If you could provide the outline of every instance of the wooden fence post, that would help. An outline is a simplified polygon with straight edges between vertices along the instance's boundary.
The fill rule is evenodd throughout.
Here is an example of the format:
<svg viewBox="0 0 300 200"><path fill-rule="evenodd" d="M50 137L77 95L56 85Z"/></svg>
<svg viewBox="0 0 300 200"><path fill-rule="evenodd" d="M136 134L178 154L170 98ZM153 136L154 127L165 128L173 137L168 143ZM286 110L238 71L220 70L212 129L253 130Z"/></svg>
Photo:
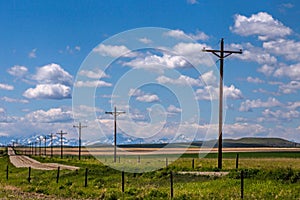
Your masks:
<svg viewBox="0 0 300 200"><path fill-rule="evenodd" d="M244 172L242 169L241 174L241 199L245 198L244 197Z"/></svg>
<svg viewBox="0 0 300 200"><path fill-rule="evenodd" d="M122 171L122 193L124 193L125 189L125 183L124 185L125 179L124 171Z"/></svg>
<svg viewBox="0 0 300 200"><path fill-rule="evenodd" d="M194 169L194 159L192 159L192 169Z"/></svg>
<svg viewBox="0 0 300 200"><path fill-rule="evenodd" d="M31 167L29 167L28 172L28 181L30 184L31 180Z"/></svg>
<svg viewBox="0 0 300 200"><path fill-rule="evenodd" d="M7 164L6 171L6 180L8 180L9 167Z"/></svg>
<svg viewBox="0 0 300 200"><path fill-rule="evenodd" d="M236 159L236 169L238 169L239 161L239 154L237 152Z"/></svg>
<svg viewBox="0 0 300 200"><path fill-rule="evenodd" d="M60 168L61 167L58 167L57 172L56 183L60 182L59 181L60 169Z"/></svg>

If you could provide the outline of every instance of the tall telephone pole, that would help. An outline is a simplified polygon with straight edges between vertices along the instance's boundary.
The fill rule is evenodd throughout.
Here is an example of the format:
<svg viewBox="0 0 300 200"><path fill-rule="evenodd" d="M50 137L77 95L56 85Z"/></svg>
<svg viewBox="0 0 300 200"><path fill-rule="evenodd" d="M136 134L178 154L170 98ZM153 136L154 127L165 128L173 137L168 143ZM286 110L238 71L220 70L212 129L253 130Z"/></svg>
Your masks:
<svg viewBox="0 0 300 200"><path fill-rule="evenodd" d="M68 133L63 133L62 129L61 131L62 132L56 133L60 135L61 145L61 160L63 157L63 135Z"/></svg>
<svg viewBox="0 0 300 200"><path fill-rule="evenodd" d="M50 136L51 150L51 159L53 156L53 133L51 133Z"/></svg>
<svg viewBox="0 0 300 200"><path fill-rule="evenodd" d="M117 111L116 106L114 107L114 111L109 112L105 112L105 114L110 114L114 116L114 162L116 162L116 152L117 140L116 136L117 126L117 116L122 114L126 114L125 113L124 111Z"/></svg>
<svg viewBox="0 0 300 200"><path fill-rule="evenodd" d="M224 59L232 54L242 54L242 50L236 51L232 51L224 50L224 40L222 37L221 42L220 50L210 50L203 48L203 51L206 52L210 52L212 53L220 59L220 72L219 99L219 129L218 148L218 168L221 169L222 169L222 136L223 116L223 71Z"/></svg>
<svg viewBox="0 0 300 200"><path fill-rule="evenodd" d="M79 122L79 125L73 125L74 128L78 128L79 130L79 157L78 157L80 161L81 157L81 130L82 128L86 128L88 126L83 126L82 127L81 122Z"/></svg>

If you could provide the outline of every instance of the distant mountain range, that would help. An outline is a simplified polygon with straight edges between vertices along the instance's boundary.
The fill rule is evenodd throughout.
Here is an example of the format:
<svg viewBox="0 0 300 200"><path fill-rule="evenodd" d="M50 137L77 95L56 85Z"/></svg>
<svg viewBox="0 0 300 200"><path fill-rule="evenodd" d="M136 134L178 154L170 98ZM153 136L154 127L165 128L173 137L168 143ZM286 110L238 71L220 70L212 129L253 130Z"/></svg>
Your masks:
<svg viewBox="0 0 300 200"><path fill-rule="evenodd" d="M156 147L159 148L167 146L165 145L180 147L180 146L185 147L189 145L193 147L207 146L212 147L212 146L217 147L218 145L218 140L200 141L196 141L190 142L191 140L183 135L181 135L174 139L172 143L168 143L168 139L166 138L146 142L140 138L132 138L122 134L117 135L118 146L125 147L137 147L152 148ZM272 138L244 137L246 138L234 139L223 139L223 147L280 147L300 147L300 144L295 142L279 138ZM29 138L24 139L12 140L8 140L8 138L1 136L0 139L0 146L13 145L11 144L24 145L29 145L36 142L37 147L41 144L41 147L45 145L43 136L36 135ZM102 141L95 141L91 142L82 140L82 146L92 146L113 145L113 137L106 139ZM63 136L63 142L64 146L78 146L78 139L68 139ZM60 146L61 142L60 137L54 135L52 141L52 146ZM46 146L51 146L50 138L46 138Z"/></svg>

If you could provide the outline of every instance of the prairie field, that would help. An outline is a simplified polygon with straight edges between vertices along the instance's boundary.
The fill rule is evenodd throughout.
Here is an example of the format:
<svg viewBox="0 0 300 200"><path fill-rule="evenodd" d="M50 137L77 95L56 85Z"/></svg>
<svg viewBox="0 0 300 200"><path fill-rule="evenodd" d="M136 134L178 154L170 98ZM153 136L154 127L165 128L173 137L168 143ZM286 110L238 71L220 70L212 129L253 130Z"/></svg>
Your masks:
<svg viewBox="0 0 300 200"><path fill-rule="evenodd" d="M244 199L300 199L300 153L296 151L274 151L272 152L239 152L239 160L238 169L236 169L236 156L237 152L228 152L223 154L223 167L221 171L230 172L227 176L220 177L212 176L199 176L191 174L179 174L179 172L200 171L213 172L220 171L217 168L217 154L213 153L207 154L205 158L199 158L199 154L185 154L176 160L172 155L161 155L161 161L165 167L159 170L143 173L124 173L124 190L122 193L122 172L114 169L105 165L95 158L87 155L83 155L80 161L76 155L66 155L62 160L58 153L52 157L48 156L36 156L32 155L31 157L41 162L58 163L80 167L80 170L60 170L59 179L57 181L57 170L46 171L31 169L30 182L28 180L29 172L29 168L16 168L10 164L8 156L3 152L0 156L0 198L15 199L27 198L34 199L124 199L171 199L171 185L170 180L172 171L173 183L173 199L241 199L241 169L244 173ZM131 162L133 166L138 166L144 163L151 162L151 156L141 156L138 161L136 156L128 156L120 155L120 164L118 160L115 165L125 165L121 162ZM113 156L106 156L107 162L112 162ZM169 160L166 168L165 158ZM5 172L8 166L8 174ZM87 171L87 179L85 179Z"/></svg>

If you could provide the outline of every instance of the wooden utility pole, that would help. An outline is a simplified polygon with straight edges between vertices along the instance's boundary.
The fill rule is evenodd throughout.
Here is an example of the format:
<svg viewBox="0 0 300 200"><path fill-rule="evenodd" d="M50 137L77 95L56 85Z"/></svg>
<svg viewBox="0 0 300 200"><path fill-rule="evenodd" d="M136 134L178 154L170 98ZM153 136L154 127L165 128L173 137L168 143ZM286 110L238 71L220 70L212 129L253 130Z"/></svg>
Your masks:
<svg viewBox="0 0 300 200"><path fill-rule="evenodd" d="M124 111L117 111L116 106L114 107L114 111L109 112L105 112L106 114L110 114L114 116L114 162L116 162L116 153L117 139L116 135L117 129L117 116L122 114L126 114L125 113Z"/></svg>
<svg viewBox="0 0 300 200"><path fill-rule="evenodd" d="M218 168L221 169L222 169L222 136L223 116L223 71L224 59L232 54L242 54L242 50L236 51L230 51L224 50L224 40L222 37L221 42L220 50L210 50L203 48L203 51L206 52L210 52L212 53L220 59L220 72L219 99L219 129L218 148Z"/></svg>
<svg viewBox="0 0 300 200"><path fill-rule="evenodd" d="M79 125L73 125L74 128L78 128L79 130L79 157L78 157L80 161L81 157L81 130L82 128L86 128L88 126L83 126L82 127L81 122L79 122Z"/></svg>
<svg viewBox="0 0 300 200"><path fill-rule="evenodd" d="M60 135L61 145L61 160L63 157L63 135L68 133L63 133L62 129L61 131L62 132L56 133Z"/></svg>
<svg viewBox="0 0 300 200"><path fill-rule="evenodd" d="M53 156L53 133L50 134L50 138L51 148L50 146L51 150L51 159Z"/></svg>

